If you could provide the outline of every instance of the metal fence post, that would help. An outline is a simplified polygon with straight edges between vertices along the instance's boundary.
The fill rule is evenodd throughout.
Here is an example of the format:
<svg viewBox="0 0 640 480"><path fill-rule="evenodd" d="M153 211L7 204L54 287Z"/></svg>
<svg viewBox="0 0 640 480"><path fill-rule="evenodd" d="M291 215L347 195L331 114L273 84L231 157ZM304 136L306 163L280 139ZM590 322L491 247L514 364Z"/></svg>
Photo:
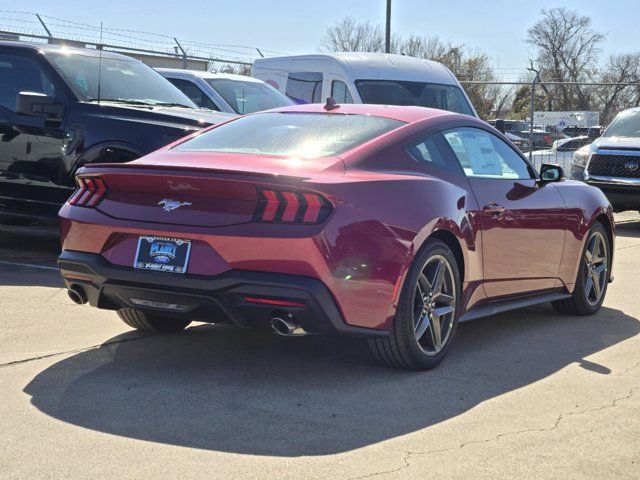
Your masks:
<svg viewBox="0 0 640 480"><path fill-rule="evenodd" d="M529 161L533 163L533 156L532 156L534 145L534 138L533 134L534 126L535 99L535 95L536 85L539 80L539 73L537 73L531 83L530 111L530 121L529 144Z"/></svg>
<svg viewBox="0 0 640 480"><path fill-rule="evenodd" d="M178 41L176 37L173 38L182 54L183 65L183 69L187 69L188 67L188 57L186 52Z"/></svg>

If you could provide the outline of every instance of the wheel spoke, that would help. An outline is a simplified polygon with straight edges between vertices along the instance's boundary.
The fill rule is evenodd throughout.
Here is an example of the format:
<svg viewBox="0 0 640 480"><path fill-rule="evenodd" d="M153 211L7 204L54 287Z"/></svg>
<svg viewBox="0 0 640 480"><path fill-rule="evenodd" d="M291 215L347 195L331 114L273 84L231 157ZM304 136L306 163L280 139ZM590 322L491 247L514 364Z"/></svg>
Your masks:
<svg viewBox="0 0 640 480"><path fill-rule="evenodd" d="M432 283L431 283L433 287L433 291L436 295L441 293L444 282L444 277L446 268L444 263L442 260L438 260L438 264L437 264Z"/></svg>
<svg viewBox="0 0 640 480"><path fill-rule="evenodd" d="M587 277L586 281L585 290L587 298L588 300L590 296L593 289L594 289L594 285L593 280L591 275L589 274Z"/></svg>
<svg viewBox="0 0 640 480"><path fill-rule="evenodd" d="M454 307L452 306L441 306L443 307L438 307L434 309L433 313L434 317L438 317L440 319L444 316L448 315L454 312Z"/></svg>
<svg viewBox="0 0 640 480"><path fill-rule="evenodd" d="M589 263L593 261L593 256L591 250L590 252L588 245L587 248L585 251L585 256L587 263Z"/></svg>
<svg viewBox="0 0 640 480"><path fill-rule="evenodd" d="M425 273L421 273L418 279L418 284L423 294L427 294L431 292L433 289L427 278L424 274Z"/></svg>
<svg viewBox="0 0 640 480"><path fill-rule="evenodd" d="M442 346L441 329L441 324L440 317L433 315L430 322L431 328L431 333L434 346L436 352L438 352Z"/></svg>
<svg viewBox="0 0 640 480"><path fill-rule="evenodd" d="M428 328L430 324L429 320L428 315L422 315L424 316L420 317L415 328L415 335L417 340L419 341L422 337Z"/></svg>
<svg viewBox="0 0 640 480"><path fill-rule="evenodd" d="M434 297L434 301L435 300L439 303L447 305L451 305L455 302L455 298L451 295L450 295L443 293L439 293L438 295Z"/></svg>
<svg viewBox="0 0 640 480"><path fill-rule="evenodd" d="M601 290L600 279L600 275L595 273L596 272L592 272L591 275L594 291L596 297L596 301L600 300Z"/></svg>

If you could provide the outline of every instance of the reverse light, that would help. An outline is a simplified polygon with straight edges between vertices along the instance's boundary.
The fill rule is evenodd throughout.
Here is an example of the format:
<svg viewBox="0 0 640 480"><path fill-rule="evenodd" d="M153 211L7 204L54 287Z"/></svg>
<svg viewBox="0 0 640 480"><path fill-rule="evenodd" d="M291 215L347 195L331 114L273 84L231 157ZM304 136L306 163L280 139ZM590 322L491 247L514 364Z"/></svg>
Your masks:
<svg viewBox="0 0 640 480"><path fill-rule="evenodd" d="M77 189L69 199L68 202L71 205L93 208L98 205L106 193L107 189L103 179L96 177L76 177Z"/></svg>
<svg viewBox="0 0 640 480"><path fill-rule="evenodd" d="M322 196L314 193L305 193L263 189L259 189L258 194L259 200L257 209L253 219L259 222L305 224L315 224L320 223L325 220L330 213L332 209L331 203Z"/></svg>

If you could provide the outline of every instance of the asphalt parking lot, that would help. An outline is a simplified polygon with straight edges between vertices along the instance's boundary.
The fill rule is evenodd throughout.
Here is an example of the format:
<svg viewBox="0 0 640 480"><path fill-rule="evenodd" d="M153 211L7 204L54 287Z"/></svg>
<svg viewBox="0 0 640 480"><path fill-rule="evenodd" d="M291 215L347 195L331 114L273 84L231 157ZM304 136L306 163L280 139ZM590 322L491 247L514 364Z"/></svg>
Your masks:
<svg viewBox="0 0 640 480"><path fill-rule="evenodd" d="M218 326L196 325L180 335L146 336L131 331L112 313L75 305L67 297L55 268L56 239L0 230L0 308L3 324L0 337L0 478L338 478L640 478L640 300L636 290L640 269L640 217L636 214L617 215L618 231L613 282L601 313L591 318L560 317L547 305L475 321L461 326L453 351L437 370L420 374L381 368L369 356L365 345L357 341L319 337L287 338Z"/></svg>

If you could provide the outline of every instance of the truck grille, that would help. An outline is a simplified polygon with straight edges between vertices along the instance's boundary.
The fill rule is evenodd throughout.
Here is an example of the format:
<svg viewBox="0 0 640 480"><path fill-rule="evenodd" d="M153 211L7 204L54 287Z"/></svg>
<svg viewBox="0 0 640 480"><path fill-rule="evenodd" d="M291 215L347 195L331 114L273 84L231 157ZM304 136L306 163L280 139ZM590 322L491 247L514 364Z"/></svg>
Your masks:
<svg viewBox="0 0 640 480"><path fill-rule="evenodd" d="M617 177L640 178L640 156L624 155L593 154L589 163L588 170L590 175L599 175ZM635 170L633 167L635 164Z"/></svg>

